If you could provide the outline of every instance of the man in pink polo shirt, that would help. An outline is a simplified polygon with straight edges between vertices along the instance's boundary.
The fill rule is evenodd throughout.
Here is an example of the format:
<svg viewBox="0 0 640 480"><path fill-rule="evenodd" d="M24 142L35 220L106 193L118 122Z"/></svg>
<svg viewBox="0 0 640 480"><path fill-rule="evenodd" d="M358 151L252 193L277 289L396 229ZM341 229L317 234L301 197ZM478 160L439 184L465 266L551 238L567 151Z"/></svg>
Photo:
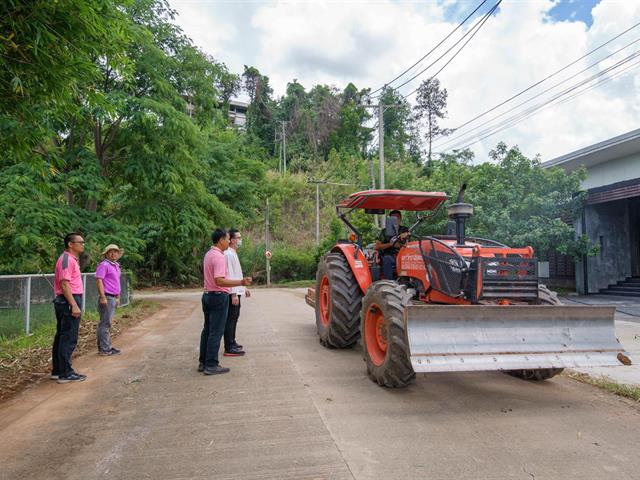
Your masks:
<svg viewBox="0 0 640 480"><path fill-rule="evenodd" d="M119 355L122 351L112 346L110 329L114 314L117 307L120 303L121 281L121 269L118 261L124 252L116 244L109 244L102 252L103 259L98 265L95 272L96 284L99 296L98 310L100 318L96 333L98 346L99 355L108 356Z"/></svg>
<svg viewBox="0 0 640 480"><path fill-rule="evenodd" d="M247 286L251 284L251 278L249 277L239 280L231 280L226 278L226 260L223 252L229 247L229 235L225 230L219 228L214 231L212 235L213 246L206 254L203 261L204 281L204 292L202 298L202 305L204 316L204 326L201 334L199 362L198 371L208 375L213 375L227 373L230 369L219 366L219 352L221 340L224 333L229 302L230 287L241 286Z"/></svg>
<svg viewBox="0 0 640 480"><path fill-rule="evenodd" d="M57 323L52 352L52 361L53 365L51 377L61 383L76 382L85 380L86 376L75 372L71 365L71 358L77 344L81 313L82 298L84 291L79 262L79 257L84 250L85 241L79 233L70 233L64 237L65 250L56 262L54 277L54 291L55 295L54 304Z"/></svg>

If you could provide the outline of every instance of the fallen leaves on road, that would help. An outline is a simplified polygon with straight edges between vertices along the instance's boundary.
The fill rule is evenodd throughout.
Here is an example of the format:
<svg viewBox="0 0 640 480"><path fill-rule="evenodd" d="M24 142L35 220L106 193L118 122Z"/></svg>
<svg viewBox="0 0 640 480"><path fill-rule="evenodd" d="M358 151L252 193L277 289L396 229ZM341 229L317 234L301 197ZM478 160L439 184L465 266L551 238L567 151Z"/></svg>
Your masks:
<svg viewBox="0 0 640 480"><path fill-rule="evenodd" d="M51 351L55 329L55 324L44 327L42 331L34 333L33 337L25 337L2 340L0 359L0 400L5 400L39 379L50 374L51 364ZM124 330L138 323L160 309L159 303L146 301L137 301L130 307L125 307L121 313L117 312L112 325L111 331L112 337L116 337ZM74 358L80 355L97 350L96 330L98 321L96 313L83 316L80 327L78 345L74 354ZM51 310L52 320L54 316L53 306Z"/></svg>

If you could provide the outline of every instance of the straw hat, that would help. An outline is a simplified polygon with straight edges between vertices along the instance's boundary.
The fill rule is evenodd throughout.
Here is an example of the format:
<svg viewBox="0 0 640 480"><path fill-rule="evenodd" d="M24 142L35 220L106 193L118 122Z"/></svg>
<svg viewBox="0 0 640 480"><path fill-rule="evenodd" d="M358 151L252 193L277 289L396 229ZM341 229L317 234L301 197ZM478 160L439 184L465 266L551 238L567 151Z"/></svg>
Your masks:
<svg viewBox="0 0 640 480"><path fill-rule="evenodd" d="M121 249L115 244L110 244L105 247L106 248L102 251L101 255L104 256L111 250L116 250L122 255L124 252L125 251Z"/></svg>

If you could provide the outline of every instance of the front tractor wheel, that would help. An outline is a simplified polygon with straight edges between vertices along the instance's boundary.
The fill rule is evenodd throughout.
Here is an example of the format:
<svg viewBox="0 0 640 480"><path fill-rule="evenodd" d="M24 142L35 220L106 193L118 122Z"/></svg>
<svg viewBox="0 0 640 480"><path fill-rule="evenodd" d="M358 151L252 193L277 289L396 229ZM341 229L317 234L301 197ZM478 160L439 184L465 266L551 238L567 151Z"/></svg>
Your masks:
<svg viewBox="0 0 640 480"><path fill-rule="evenodd" d="M356 343L359 337L359 315L362 298L362 293L353 273L345 257L339 253L329 253L322 258L318 265L316 284L316 324L320 342L324 346L328 348L344 348L349 347Z"/></svg>
<svg viewBox="0 0 640 480"><path fill-rule="evenodd" d="M563 368L548 368L546 369L527 369L515 370L504 372L510 375L524 380L537 381L544 381L557 375L563 371ZM559 299L557 294L543 285L539 285L538 290L538 297L541 305L562 305L562 303Z"/></svg>
<svg viewBox="0 0 640 480"><path fill-rule="evenodd" d="M375 283L368 289L362 302L360 328L363 347L364 359L367 365L367 371L370 378L382 386L394 388L405 387L414 379L415 375L410 362L409 347L403 319L403 312L411 297L404 286L400 285L395 282L383 280Z"/></svg>

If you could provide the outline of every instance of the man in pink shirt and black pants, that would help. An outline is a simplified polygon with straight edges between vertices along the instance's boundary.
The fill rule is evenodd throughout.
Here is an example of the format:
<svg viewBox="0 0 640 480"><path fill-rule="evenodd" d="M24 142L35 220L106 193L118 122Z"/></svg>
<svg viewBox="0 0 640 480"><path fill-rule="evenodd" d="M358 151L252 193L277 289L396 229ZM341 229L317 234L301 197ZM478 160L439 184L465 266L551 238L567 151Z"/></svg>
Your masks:
<svg viewBox="0 0 640 480"><path fill-rule="evenodd" d="M212 235L213 246L205 255L203 264L204 278L204 292L202 298L202 305L204 316L204 326L201 334L199 362L198 371L208 375L214 375L226 373L231 369L219 366L219 352L221 340L224 333L228 310L230 287L241 286L248 286L252 283L250 277L239 280L233 280L227 279L226 263L224 252L229 246L229 234L223 229L216 229Z"/></svg>
<svg viewBox="0 0 640 480"><path fill-rule="evenodd" d="M79 256L84 250L85 241L80 234L70 233L64 238L65 250L56 262L54 277L54 291L55 295L54 304L57 323L52 352L52 361L53 365L51 377L61 383L76 382L85 380L86 376L75 372L71 365L71 358L77 344L81 313L82 298L84 291L79 262Z"/></svg>

